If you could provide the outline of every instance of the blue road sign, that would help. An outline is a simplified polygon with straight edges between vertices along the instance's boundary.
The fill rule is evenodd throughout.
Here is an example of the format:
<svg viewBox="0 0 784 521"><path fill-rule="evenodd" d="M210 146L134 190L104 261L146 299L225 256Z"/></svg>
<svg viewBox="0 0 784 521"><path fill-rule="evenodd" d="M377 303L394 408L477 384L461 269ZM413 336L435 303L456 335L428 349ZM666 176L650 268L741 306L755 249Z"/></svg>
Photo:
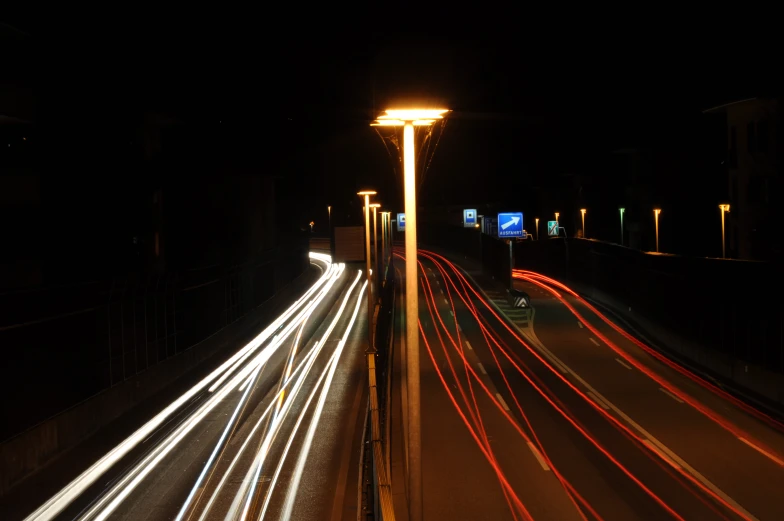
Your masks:
<svg viewBox="0 0 784 521"><path fill-rule="evenodd" d="M547 230L548 228L548 236L557 236L559 235L558 226L558 221L548 221Z"/></svg>
<svg viewBox="0 0 784 521"><path fill-rule="evenodd" d="M509 238L523 237L523 216L522 212L516 212L512 213L498 213L498 237Z"/></svg>
<svg viewBox="0 0 784 521"><path fill-rule="evenodd" d="M477 223L477 213L475 209L464 209L464 227L474 227Z"/></svg>
<svg viewBox="0 0 784 521"><path fill-rule="evenodd" d="M400 233L405 231L405 214L403 213L398 213L397 216L397 229Z"/></svg>

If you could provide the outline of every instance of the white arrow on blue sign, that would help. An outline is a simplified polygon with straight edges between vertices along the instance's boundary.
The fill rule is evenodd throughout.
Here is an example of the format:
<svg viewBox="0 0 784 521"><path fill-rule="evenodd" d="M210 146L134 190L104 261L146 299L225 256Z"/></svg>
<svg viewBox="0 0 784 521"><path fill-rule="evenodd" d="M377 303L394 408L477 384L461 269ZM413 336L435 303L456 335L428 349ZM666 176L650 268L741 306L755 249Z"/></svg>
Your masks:
<svg viewBox="0 0 784 521"><path fill-rule="evenodd" d="M514 212L512 213L498 213L498 237L509 238L523 238L523 212Z"/></svg>

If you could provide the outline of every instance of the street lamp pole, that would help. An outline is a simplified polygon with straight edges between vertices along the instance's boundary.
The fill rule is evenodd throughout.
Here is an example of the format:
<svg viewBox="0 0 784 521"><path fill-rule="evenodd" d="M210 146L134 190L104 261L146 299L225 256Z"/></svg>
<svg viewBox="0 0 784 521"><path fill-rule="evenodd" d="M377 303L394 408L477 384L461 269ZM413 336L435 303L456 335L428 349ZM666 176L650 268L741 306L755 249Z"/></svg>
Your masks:
<svg viewBox="0 0 784 521"><path fill-rule="evenodd" d="M366 267L366 278L368 286L367 294L368 296L367 304L368 322L368 347L365 353L370 353L375 351L375 347L373 341L373 306L374 308L373 298L371 272L370 234L369 211L369 196L376 195L376 191L365 190L357 193L364 198L365 241Z"/></svg>
<svg viewBox="0 0 784 521"><path fill-rule="evenodd" d="M539 217L535 218L536 230L535 228L536 235L536 239L538 242L539 238Z"/></svg>
<svg viewBox="0 0 784 521"><path fill-rule="evenodd" d="M386 268L388 261L388 248L389 226L388 220L389 212L381 212L382 218L382 248L383 264Z"/></svg>
<svg viewBox="0 0 784 521"><path fill-rule="evenodd" d="M408 461L409 521L422 521L423 516L421 442L420 365L419 337L417 235L414 126L429 126L449 111L441 109L410 109L408 110L387 110L385 115L379 117L373 126L403 126L403 153L405 206L404 210L406 219L405 234L406 319L406 343L408 415Z"/></svg>
<svg viewBox="0 0 784 521"><path fill-rule="evenodd" d="M586 209L584 208L582 209L580 209L582 220L582 235L584 239L586 238L585 229L585 219Z"/></svg>
<svg viewBox="0 0 784 521"><path fill-rule="evenodd" d="M656 251L658 254L659 250L659 215L661 211L661 210L657 208L658 209L654 209L655 223L655 231Z"/></svg>
<svg viewBox="0 0 784 521"><path fill-rule="evenodd" d="M725 230L725 213L730 211L730 204L720 204L719 206L721 213L721 221L722 243L722 258L726 258L726 253Z"/></svg>
<svg viewBox="0 0 784 521"><path fill-rule="evenodd" d="M620 206L619 210L620 216L620 227L621 225L620 234L620 243L622 247L624 243L624 227L623 223L625 208Z"/></svg>
<svg viewBox="0 0 784 521"><path fill-rule="evenodd" d="M376 299L380 298L381 278L381 273L378 252L378 240L377 233L378 229L377 224L377 210L381 205L377 203L374 203L369 206L373 211L373 235L374 257L376 288Z"/></svg>
<svg viewBox="0 0 784 521"><path fill-rule="evenodd" d="M559 222L559 217L560 213L558 212L556 212L554 213L556 222Z"/></svg>

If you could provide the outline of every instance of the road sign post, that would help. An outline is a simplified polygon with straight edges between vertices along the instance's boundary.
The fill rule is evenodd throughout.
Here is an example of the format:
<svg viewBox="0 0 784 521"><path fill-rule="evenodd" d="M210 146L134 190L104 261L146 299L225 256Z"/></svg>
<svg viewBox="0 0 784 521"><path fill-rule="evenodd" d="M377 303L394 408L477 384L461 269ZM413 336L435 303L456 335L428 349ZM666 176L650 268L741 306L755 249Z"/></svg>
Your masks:
<svg viewBox="0 0 784 521"><path fill-rule="evenodd" d="M405 232L405 226L406 222L404 213L398 213L397 216L397 231L400 232Z"/></svg>
<svg viewBox="0 0 784 521"><path fill-rule="evenodd" d="M509 279L508 286L510 290L513 289L513 271L514 267L513 250L514 240L510 238L509 243Z"/></svg>

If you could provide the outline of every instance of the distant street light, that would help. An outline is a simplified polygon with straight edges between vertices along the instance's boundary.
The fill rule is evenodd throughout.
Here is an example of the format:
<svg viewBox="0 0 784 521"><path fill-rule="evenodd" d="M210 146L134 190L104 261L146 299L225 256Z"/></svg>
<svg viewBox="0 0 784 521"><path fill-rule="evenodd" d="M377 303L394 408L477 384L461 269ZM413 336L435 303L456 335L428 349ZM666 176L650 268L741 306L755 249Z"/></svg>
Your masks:
<svg viewBox="0 0 784 521"><path fill-rule="evenodd" d="M331 234L331 206L327 206L328 212L328 224L330 232Z"/></svg>
<svg viewBox="0 0 784 521"><path fill-rule="evenodd" d="M536 235L536 239L538 242L539 238L539 232L538 234L539 226L539 217L535 218L536 230L535 228Z"/></svg>
<svg viewBox="0 0 784 521"><path fill-rule="evenodd" d="M373 235L374 255L374 259L376 274L376 299L378 299L379 295L381 277L380 270L378 254L377 221L377 210L381 205L378 203L373 203L368 206L373 209Z"/></svg>
<svg viewBox="0 0 784 521"><path fill-rule="evenodd" d="M379 117L373 126L403 126L403 138L405 211L406 225L405 229L406 281L406 355L407 365L408 429L409 521L422 521L423 513L422 486L420 384L418 309L418 273L417 250L415 160L414 126L427 126L442 118L449 111L444 109L408 109L406 110L385 110L386 114Z"/></svg>
<svg viewBox="0 0 784 521"><path fill-rule="evenodd" d="M366 352L374 352L373 333L373 309L374 305L372 291L371 266L370 241L370 234L369 213L368 208L370 203L368 198L372 195L376 195L377 191L365 190L357 193L364 198L364 209L366 253L366 278L368 286L368 310L368 347Z"/></svg>
<svg viewBox="0 0 784 521"><path fill-rule="evenodd" d="M720 204L719 206L721 213L721 221L722 243L722 258L726 258L726 253L725 230L725 213L728 213L730 210L730 204Z"/></svg>
<svg viewBox="0 0 784 521"><path fill-rule="evenodd" d="M560 213L559 212L555 212L555 218L556 222L559 222L559 217Z"/></svg>
<svg viewBox="0 0 784 521"><path fill-rule="evenodd" d="M659 250L659 215L661 211L662 210L657 208L657 209L652 210L654 211L655 223L655 231L656 251L658 254Z"/></svg>
<svg viewBox="0 0 784 521"><path fill-rule="evenodd" d="M623 247L624 241L624 227L623 223L624 217L625 208L624 207L620 207L619 209L620 217L621 233L620 238L620 243Z"/></svg>
<svg viewBox="0 0 784 521"><path fill-rule="evenodd" d="M580 209L582 220L582 234L583 238L586 238L585 229L585 218L586 210L587 209L584 208Z"/></svg>

